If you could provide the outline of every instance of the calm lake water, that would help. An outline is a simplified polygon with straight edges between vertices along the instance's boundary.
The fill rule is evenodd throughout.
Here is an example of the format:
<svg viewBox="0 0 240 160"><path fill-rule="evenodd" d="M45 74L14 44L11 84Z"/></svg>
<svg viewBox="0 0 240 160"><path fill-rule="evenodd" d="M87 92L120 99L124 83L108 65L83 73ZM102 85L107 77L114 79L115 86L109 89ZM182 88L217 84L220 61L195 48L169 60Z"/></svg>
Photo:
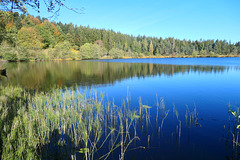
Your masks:
<svg viewBox="0 0 240 160"><path fill-rule="evenodd" d="M151 120L148 130L139 133L140 140L139 145L147 148L143 149L138 149L127 152L126 159L197 159L201 160L212 159L232 159L237 158L239 153L233 146L232 139L235 128L229 119L228 104L230 103L234 111L240 104L240 58L170 58L168 59L131 59L109 60L81 61L45 62L11 63L7 63L7 78L1 78L1 83L16 86L20 86L30 90L48 91L55 86L69 87L73 86L80 90L94 90L105 93L110 101L114 100L115 104L120 106L127 96L131 100L130 105L133 109L139 105L139 96L142 100L142 103L152 107L150 110ZM165 104L165 111L170 111L162 127L161 133L159 133L159 127L163 121L158 122L155 120L157 99ZM193 112L196 107L198 121L194 124L189 124L189 118L186 117L186 112ZM177 121L176 113L179 116ZM181 126L178 122L181 121ZM179 133L179 127L181 132Z"/></svg>

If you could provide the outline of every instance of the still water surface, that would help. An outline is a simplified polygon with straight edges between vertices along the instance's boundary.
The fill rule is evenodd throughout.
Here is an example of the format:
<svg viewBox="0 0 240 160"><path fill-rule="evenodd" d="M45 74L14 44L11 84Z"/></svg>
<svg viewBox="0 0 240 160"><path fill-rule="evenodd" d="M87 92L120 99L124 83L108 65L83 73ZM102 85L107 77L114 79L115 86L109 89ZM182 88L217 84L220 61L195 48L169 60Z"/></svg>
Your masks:
<svg viewBox="0 0 240 160"><path fill-rule="evenodd" d="M135 108L138 104L139 97L141 97L143 104L153 106L150 110L152 119L151 124L148 131L139 134L141 142L138 144L147 148L129 151L126 156L127 159L229 159L234 159L238 153L233 148L231 131L228 110L229 103L236 108L240 106L240 58L170 58L168 59L126 59L114 60L80 61L48 62L7 63L7 78L2 78L1 83L16 86L20 86L30 90L47 91L56 86L76 87L80 90L94 90L105 93L111 101L114 99L115 104L120 106L127 96L131 101L131 107ZM164 122L163 129L160 137L158 131L159 127L154 119L156 116L156 106L157 98L164 100L166 110L169 110L169 114ZM190 125L185 122L186 118L185 115L187 110L193 111L195 107L198 114L198 125ZM181 123L181 136L179 141L179 124L175 115L174 106L178 112ZM147 142L150 136L149 145Z"/></svg>

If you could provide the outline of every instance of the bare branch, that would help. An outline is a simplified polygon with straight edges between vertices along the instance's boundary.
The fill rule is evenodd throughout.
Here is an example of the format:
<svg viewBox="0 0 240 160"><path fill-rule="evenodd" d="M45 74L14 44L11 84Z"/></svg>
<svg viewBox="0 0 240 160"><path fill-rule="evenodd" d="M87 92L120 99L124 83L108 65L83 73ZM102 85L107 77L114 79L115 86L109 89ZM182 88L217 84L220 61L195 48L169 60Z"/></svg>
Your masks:
<svg viewBox="0 0 240 160"><path fill-rule="evenodd" d="M40 0L17 0L19 1L13 0L0 0L0 6L3 10L8 11L18 10L24 13L27 13L27 9L26 6L27 6L33 9L38 12L40 12ZM44 3L46 8L48 12L53 13L53 15L49 17L55 17L59 15L59 10L60 12L61 7L65 7L65 8L74 12L78 14L83 14L83 12L84 8L72 8L64 4L64 1L66 0L43 0L43 2L41 2L41 4Z"/></svg>

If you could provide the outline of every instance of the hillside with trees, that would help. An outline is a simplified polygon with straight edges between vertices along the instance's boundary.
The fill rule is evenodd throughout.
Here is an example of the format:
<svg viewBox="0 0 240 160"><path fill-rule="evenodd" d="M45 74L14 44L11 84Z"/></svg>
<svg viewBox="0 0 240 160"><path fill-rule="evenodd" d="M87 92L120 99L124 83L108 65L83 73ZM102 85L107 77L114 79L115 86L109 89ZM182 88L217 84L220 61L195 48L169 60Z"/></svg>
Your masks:
<svg viewBox="0 0 240 160"><path fill-rule="evenodd" d="M71 23L69 24L64 24L60 22L51 22L45 18L35 17L34 16L10 12L0 11L0 55L4 60L13 61L43 60L64 59L98 59L103 57L112 58L137 57L183 57L187 56L194 57L206 57L240 55L240 42L234 43L228 42L225 40L201 40L197 41L185 40L181 40L174 38L163 38L140 36L135 36L124 34L111 30L91 28L88 26L78 26Z"/></svg>

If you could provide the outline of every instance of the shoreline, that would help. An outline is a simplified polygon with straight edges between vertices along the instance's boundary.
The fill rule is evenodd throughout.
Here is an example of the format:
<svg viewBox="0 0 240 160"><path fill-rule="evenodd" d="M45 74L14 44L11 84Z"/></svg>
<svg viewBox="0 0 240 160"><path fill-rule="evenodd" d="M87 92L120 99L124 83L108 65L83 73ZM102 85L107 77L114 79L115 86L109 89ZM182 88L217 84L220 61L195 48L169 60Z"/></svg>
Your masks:
<svg viewBox="0 0 240 160"><path fill-rule="evenodd" d="M202 56L198 55L200 56L151 56L135 57L130 57L124 56L120 58L114 58L109 56L107 57L102 57L99 59L140 59L155 58L227 58L231 57L229 58L233 57L231 58L236 57L240 57L240 55L224 55L208 56Z"/></svg>
<svg viewBox="0 0 240 160"><path fill-rule="evenodd" d="M47 61L76 61L93 60L106 60L110 59L108 60L115 59L145 59L152 58L157 59L157 58L161 59L168 58L229 58L240 57L240 55L223 55L209 56L211 55L206 56L202 56L198 55L199 56L150 56L134 57L130 57L124 56L120 58L114 58L110 56L100 57L102 58L96 59L77 59L79 58L74 59L70 58L64 59L57 59L41 60L37 60L21 61L11 61L0 59L0 63L3 62L30 62Z"/></svg>

